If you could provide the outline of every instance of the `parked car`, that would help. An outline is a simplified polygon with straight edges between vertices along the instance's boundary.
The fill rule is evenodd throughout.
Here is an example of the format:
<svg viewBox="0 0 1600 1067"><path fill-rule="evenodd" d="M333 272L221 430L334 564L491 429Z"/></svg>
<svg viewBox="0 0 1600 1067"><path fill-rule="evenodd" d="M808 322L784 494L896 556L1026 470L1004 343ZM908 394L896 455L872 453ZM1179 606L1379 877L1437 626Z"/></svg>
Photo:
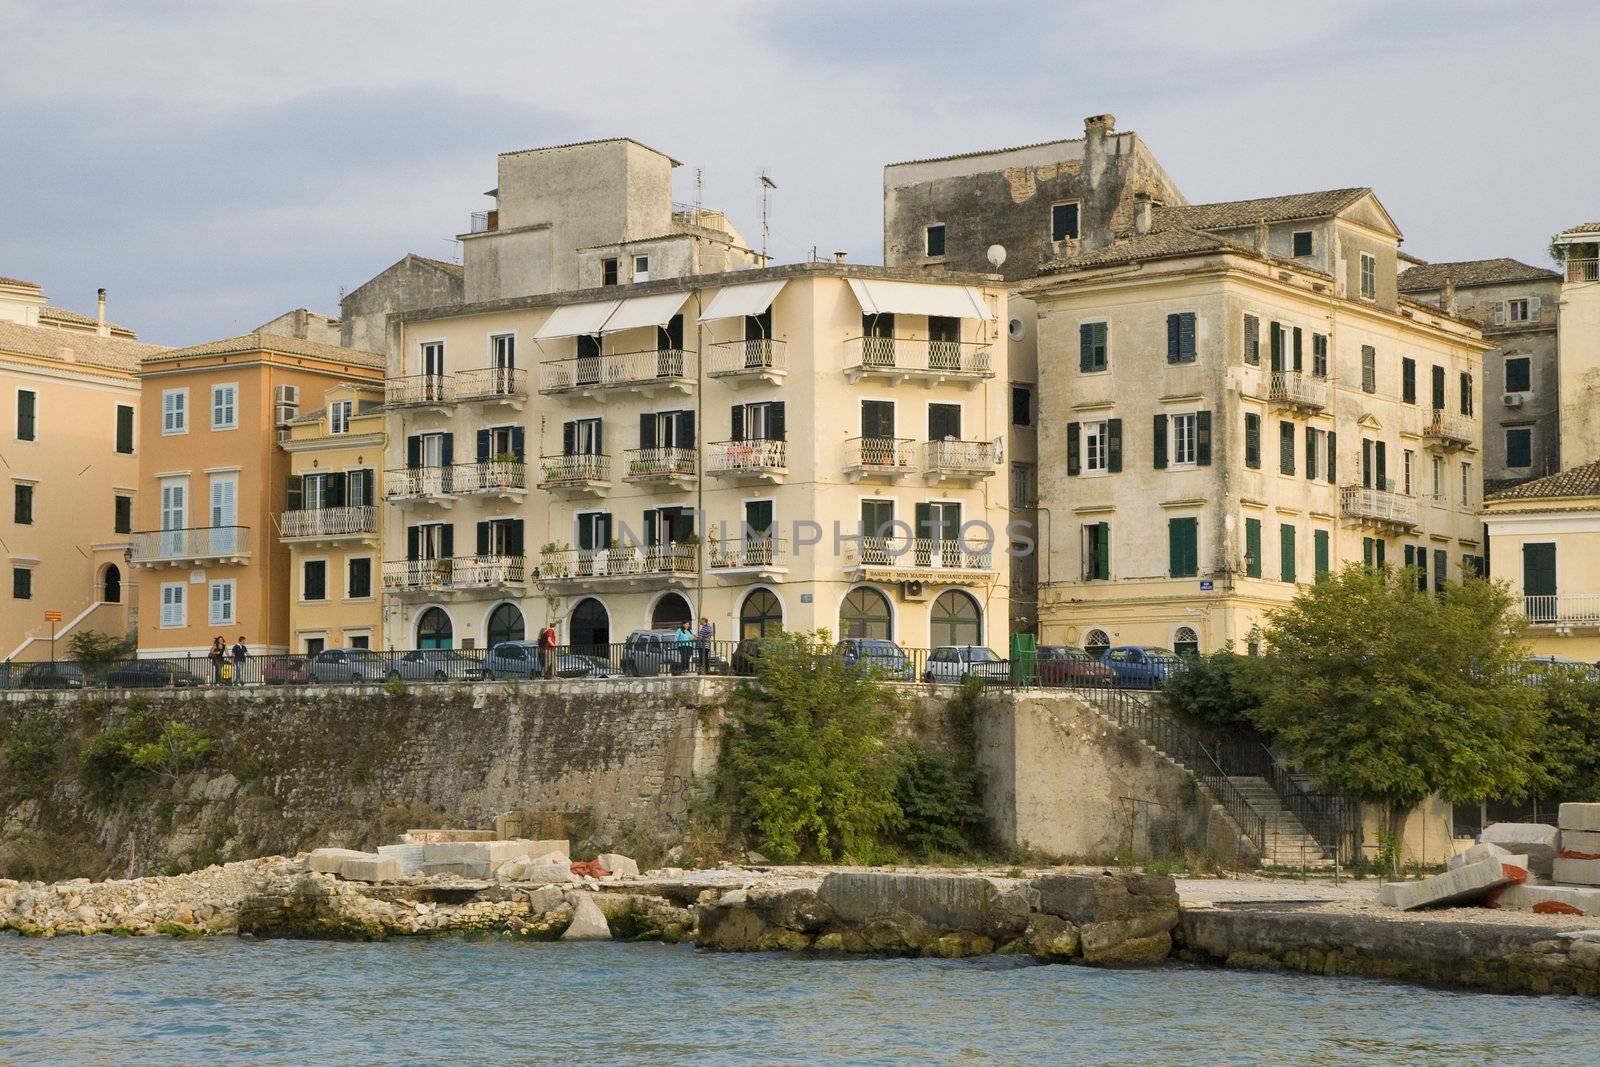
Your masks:
<svg viewBox="0 0 1600 1067"><path fill-rule="evenodd" d="M625 675L643 677L681 673L683 660L674 631L640 631L630 632L624 643L621 658L621 667ZM690 664L694 662L694 648L689 646Z"/></svg>
<svg viewBox="0 0 1600 1067"><path fill-rule="evenodd" d="M616 678L623 677L623 673L602 657L577 653L559 653L556 658L555 676L561 678Z"/></svg>
<svg viewBox="0 0 1600 1067"><path fill-rule="evenodd" d="M1117 646L1106 649L1101 661L1114 672L1120 685L1132 687L1154 689L1159 687L1169 675L1184 669L1183 661L1170 649L1152 646Z"/></svg>
<svg viewBox="0 0 1600 1067"><path fill-rule="evenodd" d="M1069 646L1045 646L1037 649L1036 670L1039 683L1046 686L1101 686L1115 684L1117 673L1083 648Z"/></svg>
<svg viewBox="0 0 1600 1067"><path fill-rule="evenodd" d="M763 653L763 647L770 639L756 638L747 638L738 642L732 654L730 666L732 673L743 676L754 676L757 672L757 662Z"/></svg>
<svg viewBox="0 0 1600 1067"><path fill-rule="evenodd" d="M204 680L173 660L152 659L132 661L121 664L109 671L106 676L106 685L111 688L183 688L198 687L204 684Z"/></svg>
<svg viewBox="0 0 1600 1067"><path fill-rule="evenodd" d="M387 678L411 681L480 681L485 679L485 669L479 661L458 651L449 649L411 650L389 662Z"/></svg>
<svg viewBox="0 0 1600 1067"><path fill-rule="evenodd" d="M846 666L858 666L875 668L893 680L915 681L915 670L910 658L896 643L886 639L844 638L835 645L835 654L842 658Z"/></svg>
<svg viewBox="0 0 1600 1067"><path fill-rule="evenodd" d="M308 657L301 655L270 656L262 666L262 681L268 685L296 685L307 684L310 680Z"/></svg>
<svg viewBox="0 0 1600 1067"><path fill-rule="evenodd" d="M87 687L87 678L81 667L77 664L64 662L43 662L30 665L21 675L18 684L23 689L82 689Z"/></svg>
<svg viewBox="0 0 1600 1067"><path fill-rule="evenodd" d="M542 668L537 642L527 641L513 641L496 644L486 652L482 662L485 681L497 678L532 678L540 676Z"/></svg>
<svg viewBox="0 0 1600 1067"><path fill-rule="evenodd" d="M1010 663L985 646L965 645L961 646L939 646L931 651L921 679L925 682L943 684L958 684L970 675L978 677L987 683L1005 682L1009 676Z"/></svg>
<svg viewBox="0 0 1600 1067"><path fill-rule="evenodd" d="M323 649L312 658L308 671L310 681L316 683L381 682L389 677L389 660L370 649L343 648Z"/></svg>

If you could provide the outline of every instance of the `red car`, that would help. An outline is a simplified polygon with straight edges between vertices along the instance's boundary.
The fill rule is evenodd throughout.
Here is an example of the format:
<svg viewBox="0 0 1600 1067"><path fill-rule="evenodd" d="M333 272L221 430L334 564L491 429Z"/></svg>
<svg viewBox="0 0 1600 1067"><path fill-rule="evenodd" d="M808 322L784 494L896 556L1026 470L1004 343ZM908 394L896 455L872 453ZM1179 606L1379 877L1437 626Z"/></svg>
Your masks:
<svg viewBox="0 0 1600 1067"><path fill-rule="evenodd" d="M262 667L262 681L268 685L301 685L310 683L307 657L298 655L271 656Z"/></svg>
<svg viewBox="0 0 1600 1067"><path fill-rule="evenodd" d="M1113 670L1084 649L1071 646L1048 646L1037 649L1036 669L1040 685L1048 686L1108 686L1116 684L1117 676Z"/></svg>

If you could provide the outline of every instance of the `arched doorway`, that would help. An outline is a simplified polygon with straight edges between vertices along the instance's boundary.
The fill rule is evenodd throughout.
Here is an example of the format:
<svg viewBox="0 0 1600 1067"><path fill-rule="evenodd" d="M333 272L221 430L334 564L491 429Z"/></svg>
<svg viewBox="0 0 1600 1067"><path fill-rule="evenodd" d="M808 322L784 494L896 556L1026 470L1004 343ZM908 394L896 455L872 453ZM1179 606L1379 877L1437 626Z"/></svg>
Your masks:
<svg viewBox="0 0 1600 1067"><path fill-rule="evenodd" d="M1088 631L1084 641L1084 648L1091 655L1097 658L1107 650L1111 644L1109 635L1103 629L1093 628Z"/></svg>
<svg viewBox="0 0 1600 1067"><path fill-rule="evenodd" d="M106 603L121 603L121 581L119 568L114 564L108 564L103 574L102 600Z"/></svg>
<svg viewBox="0 0 1600 1067"><path fill-rule="evenodd" d="M766 589L756 589L745 598L740 613L740 639L761 638L775 636L783 629L783 611L781 603L774 593Z"/></svg>
<svg viewBox="0 0 1600 1067"><path fill-rule="evenodd" d="M525 640L526 635L525 622L522 612L513 604L505 603L497 606L489 616L487 628L487 642L490 647L505 642Z"/></svg>
<svg viewBox="0 0 1600 1067"><path fill-rule="evenodd" d="M438 607L430 607L420 617L417 624L417 649L448 649L453 647L453 625L449 616L444 610Z"/></svg>
<svg viewBox="0 0 1600 1067"><path fill-rule="evenodd" d="M840 608L839 630L841 638L891 639L892 634L890 604L887 597L879 590L868 587L861 587L848 592Z"/></svg>
<svg viewBox="0 0 1600 1067"><path fill-rule="evenodd" d="M1192 627L1186 625L1177 627L1173 639L1173 650L1179 655L1198 655L1200 650L1197 631Z"/></svg>
<svg viewBox="0 0 1600 1067"><path fill-rule="evenodd" d="M947 590L934 601L930 615L930 641L933 646L952 645L978 645L982 643L981 609L977 601L967 593L956 590Z"/></svg>
<svg viewBox="0 0 1600 1067"><path fill-rule="evenodd" d="M675 630L679 624L685 622L693 624L692 612L686 599L678 594L669 592L658 600L652 612L651 621L651 630Z"/></svg>
<svg viewBox="0 0 1600 1067"><path fill-rule="evenodd" d="M597 599L587 598L576 604L569 621L569 644L577 651L603 656L608 654L610 641L609 616L605 606Z"/></svg>

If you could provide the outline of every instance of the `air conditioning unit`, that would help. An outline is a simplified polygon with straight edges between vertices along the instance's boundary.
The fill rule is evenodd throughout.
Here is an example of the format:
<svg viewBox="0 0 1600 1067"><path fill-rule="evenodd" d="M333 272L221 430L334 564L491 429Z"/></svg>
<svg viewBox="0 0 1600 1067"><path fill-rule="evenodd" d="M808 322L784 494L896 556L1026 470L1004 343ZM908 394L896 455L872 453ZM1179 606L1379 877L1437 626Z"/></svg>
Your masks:
<svg viewBox="0 0 1600 1067"><path fill-rule="evenodd" d="M1507 393L1503 395L1503 404L1507 407L1519 407L1523 405L1524 401L1524 395L1520 393Z"/></svg>
<svg viewBox="0 0 1600 1067"><path fill-rule="evenodd" d="M901 583L902 599L908 602L923 601L927 599L924 582L919 581L908 581Z"/></svg>

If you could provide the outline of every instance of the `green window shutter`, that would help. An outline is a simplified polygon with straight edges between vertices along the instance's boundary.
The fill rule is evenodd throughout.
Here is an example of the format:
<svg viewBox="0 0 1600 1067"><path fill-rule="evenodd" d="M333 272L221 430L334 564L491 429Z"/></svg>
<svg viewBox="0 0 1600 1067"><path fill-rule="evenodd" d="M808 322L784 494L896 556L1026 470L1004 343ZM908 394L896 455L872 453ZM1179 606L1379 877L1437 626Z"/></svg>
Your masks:
<svg viewBox="0 0 1600 1067"><path fill-rule="evenodd" d="M1080 442L1079 435L1080 423L1073 422L1067 424L1067 474L1074 477L1080 473Z"/></svg>
<svg viewBox="0 0 1600 1067"><path fill-rule="evenodd" d="M1168 364L1178 362L1180 358L1180 328L1179 324L1180 316L1175 313L1167 315L1167 360Z"/></svg>
<svg viewBox="0 0 1600 1067"><path fill-rule="evenodd" d="M1164 469L1167 465L1167 432L1168 416L1164 414L1156 414L1153 418L1153 465L1155 469Z"/></svg>
<svg viewBox="0 0 1600 1067"><path fill-rule="evenodd" d="M1386 543L1380 538L1374 538L1374 545L1376 565L1380 569L1386 568Z"/></svg>
<svg viewBox="0 0 1600 1067"><path fill-rule="evenodd" d="M1281 372L1284 367L1284 358L1282 332L1280 325L1275 321L1270 321L1268 327L1270 370L1275 373Z"/></svg>
<svg viewBox="0 0 1600 1067"><path fill-rule="evenodd" d="M1122 420L1113 418L1107 421L1107 471L1112 472L1120 472L1122 468Z"/></svg>
<svg viewBox="0 0 1600 1067"><path fill-rule="evenodd" d="M1210 466L1212 450L1211 445L1211 411L1203 410L1196 413L1196 461L1198 466Z"/></svg>
<svg viewBox="0 0 1600 1067"><path fill-rule="evenodd" d="M1302 372L1303 338L1303 332L1301 327L1293 327L1293 370L1297 373Z"/></svg>
<svg viewBox="0 0 1600 1067"><path fill-rule="evenodd" d="M1328 484L1336 484L1337 476L1337 437L1335 431L1329 430L1327 434L1327 460L1326 467Z"/></svg>
<svg viewBox="0 0 1600 1067"><path fill-rule="evenodd" d="M1443 591L1447 580L1448 554L1446 550L1434 549L1434 591L1439 592Z"/></svg>
<svg viewBox="0 0 1600 1067"><path fill-rule="evenodd" d="M1109 524L1105 522L1097 523L1098 535L1098 551L1095 562L1095 578L1101 580L1109 580Z"/></svg>
<svg viewBox="0 0 1600 1067"><path fill-rule="evenodd" d="M1245 546L1247 555L1246 566L1246 576L1252 578L1260 578L1262 574L1261 543L1261 520L1254 518L1245 518Z"/></svg>
<svg viewBox="0 0 1600 1067"><path fill-rule="evenodd" d="M1317 476L1317 439L1319 432L1315 427L1307 426L1305 432L1305 475L1308 480L1315 480Z"/></svg>
<svg viewBox="0 0 1600 1067"><path fill-rule="evenodd" d="M1280 576L1282 581L1292 583L1296 581L1296 528L1290 524L1280 524Z"/></svg>
<svg viewBox="0 0 1600 1067"><path fill-rule="evenodd" d="M1314 545L1314 576L1319 579L1330 572L1329 559L1330 555L1329 532L1325 530L1315 530L1313 535Z"/></svg>
<svg viewBox="0 0 1600 1067"><path fill-rule="evenodd" d="M1261 420L1259 414L1249 412L1245 414L1245 464L1248 469L1259 469L1261 464L1260 451Z"/></svg>
<svg viewBox="0 0 1600 1067"><path fill-rule="evenodd" d="M1243 329L1244 343L1243 356L1245 364L1254 365L1259 365L1259 319L1253 315L1246 314L1243 318Z"/></svg>
<svg viewBox="0 0 1600 1067"><path fill-rule="evenodd" d="M1523 547L1523 597L1548 597L1557 595L1556 568L1556 545L1552 543L1525 543Z"/></svg>
<svg viewBox="0 0 1600 1067"><path fill-rule="evenodd" d="M1280 470L1282 474L1291 475L1295 474L1295 428L1293 423L1289 421L1280 421Z"/></svg>
<svg viewBox="0 0 1600 1067"><path fill-rule="evenodd" d="M1374 540L1370 537L1363 537L1363 563L1368 569L1372 568L1375 564Z"/></svg>
<svg viewBox="0 0 1600 1067"><path fill-rule="evenodd" d="M1382 441L1375 441L1374 446L1375 464L1376 470L1374 486L1385 491L1389 489L1386 474L1386 444Z"/></svg>
<svg viewBox="0 0 1600 1067"><path fill-rule="evenodd" d="M1080 372L1088 372L1095 369L1093 353L1094 348L1093 337L1093 324L1083 322L1080 326Z"/></svg>
<svg viewBox="0 0 1600 1067"><path fill-rule="evenodd" d="M1415 556L1416 550L1414 546L1408 544L1404 546L1404 567L1408 569L1415 567Z"/></svg>
<svg viewBox="0 0 1600 1067"><path fill-rule="evenodd" d="M1197 543L1197 528L1198 520L1194 518L1169 518L1169 571L1171 577L1191 577L1197 574L1198 548Z"/></svg>
<svg viewBox="0 0 1600 1067"><path fill-rule="evenodd" d="M1427 592L1428 586L1428 551L1426 547L1419 546L1416 550L1415 559L1415 564L1417 571L1417 587L1419 591Z"/></svg>

